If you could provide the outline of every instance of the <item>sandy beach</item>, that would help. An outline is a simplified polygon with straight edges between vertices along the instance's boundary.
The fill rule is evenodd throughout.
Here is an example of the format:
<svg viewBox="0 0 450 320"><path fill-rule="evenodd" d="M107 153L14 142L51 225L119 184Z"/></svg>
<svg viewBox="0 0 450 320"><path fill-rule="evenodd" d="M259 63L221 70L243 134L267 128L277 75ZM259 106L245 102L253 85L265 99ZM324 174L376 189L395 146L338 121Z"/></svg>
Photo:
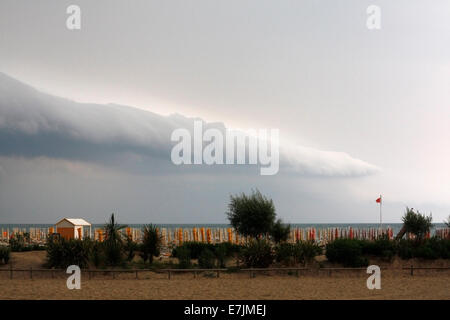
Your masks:
<svg viewBox="0 0 450 320"><path fill-rule="evenodd" d="M95 273L90 281L86 271L82 272L81 290L68 290L66 284L67 275L63 272L55 272L53 280L48 272L33 271L33 278L31 279L28 271L15 272L12 281L7 271L0 272L0 299L199 299L292 299L401 299L450 299L450 272L446 270L439 271L423 270L415 271L414 276L410 275L408 270L401 270L401 266L407 262L396 260L389 265L389 270L382 271L380 290L367 290L366 281L368 276L364 270L348 271L334 271L331 275L326 272L319 272L313 268L311 271L301 271L298 278L295 274L273 272L257 274L255 278L250 278L247 272L232 273L222 272L219 279L214 272L199 273L195 279L192 274L172 274L170 281L166 273L140 272L137 280L134 273L115 274L115 279L108 273ZM46 251L13 253L11 261L15 269L40 269L45 259ZM432 265L437 266L448 265L448 261L437 261ZM414 261L414 265L426 265L427 261ZM0 269L7 270L10 265L1 265Z"/></svg>
<svg viewBox="0 0 450 320"><path fill-rule="evenodd" d="M411 277L406 275L401 277L389 276L382 278L382 288L378 290L369 290L366 286L366 277L301 277L297 278L292 276L258 276L252 279L234 278L205 278L189 279L183 276L172 280L162 279L136 280L92 280L82 281L82 286L80 290L67 290L65 278L53 279L21 280L0 280L0 299L168 299L285 299L289 300L304 299L450 299L450 276L417 276Z"/></svg>

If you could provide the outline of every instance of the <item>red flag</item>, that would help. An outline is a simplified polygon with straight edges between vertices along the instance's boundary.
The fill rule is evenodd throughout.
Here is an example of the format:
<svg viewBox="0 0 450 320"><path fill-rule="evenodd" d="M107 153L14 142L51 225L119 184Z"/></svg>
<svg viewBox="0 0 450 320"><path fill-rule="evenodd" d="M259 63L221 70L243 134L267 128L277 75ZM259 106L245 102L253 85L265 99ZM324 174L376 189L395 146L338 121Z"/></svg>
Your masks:
<svg viewBox="0 0 450 320"><path fill-rule="evenodd" d="M380 196L377 200L376 198L376 202L378 203L381 203L381 198Z"/></svg>

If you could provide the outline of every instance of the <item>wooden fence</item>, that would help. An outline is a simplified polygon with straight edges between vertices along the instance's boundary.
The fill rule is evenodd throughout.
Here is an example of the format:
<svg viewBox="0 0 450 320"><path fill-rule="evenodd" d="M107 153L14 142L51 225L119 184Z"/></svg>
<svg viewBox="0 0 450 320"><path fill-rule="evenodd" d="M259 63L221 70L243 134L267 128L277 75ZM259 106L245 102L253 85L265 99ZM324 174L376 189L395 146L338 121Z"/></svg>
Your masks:
<svg viewBox="0 0 450 320"><path fill-rule="evenodd" d="M145 272L166 273L169 280L172 278L172 274L179 273L192 273L195 279L198 274L204 272L215 273L217 278L219 278L221 272L248 272L251 279L254 278L258 272L269 272L273 271L282 272L291 272L295 271L297 277L299 277L299 271L309 271L327 272L330 277L333 271L362 271L366 272L367 268L323 268L313 269L302 267L292 267L288 268L254 268L232 269L219 268L213 269L102 269L82 269L82 273L87 274L90 281L96 273L111 274L112 279L116 279L116 274L127 273L135 274L135 279L139 279L139 273ZM14 272L29 273L29 279L33 279L33 272L36 276L37 272L49 273L51 278L55 278L55 274L60 273L66 274L66 269L38 269L28 268L16 269L11 268L7 269L0 269L0 272L4 272L9 273L10 279L14 279ZM414 276L414 270L450 270L450 267L421 267L407 266L400 269L403 270L408 270L411 276ZM396 269L382 268L382 270L398 270Z"/></svg>

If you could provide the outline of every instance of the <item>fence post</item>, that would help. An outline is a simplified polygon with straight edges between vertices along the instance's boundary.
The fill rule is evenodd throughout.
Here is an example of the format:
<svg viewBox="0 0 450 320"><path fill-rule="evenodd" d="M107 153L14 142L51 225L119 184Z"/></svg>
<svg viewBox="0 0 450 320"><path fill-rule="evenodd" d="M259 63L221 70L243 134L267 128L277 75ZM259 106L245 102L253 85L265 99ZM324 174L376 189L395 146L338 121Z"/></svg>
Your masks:
<svg viewBox="0 0 450 320"><path fill-rule="evenodd" d="M171 272L172 271L168 270L168 278L170 281L171 277Z"/></svg>
<svg viewBox="0 0 450 320"><path fill-rule="evenodd" d="M30 267L30 279L32 279L32 267Z"/></svg>
<svg viewBox="0 0 450 320"><path fill-rule="evenodd" d="M220 270L217 270L217 278L221 277L220 276Z"/></svg>
<svg viewBox="0 0 450 320"><path fill-rule="evenodd" d="M413 271L414 269L412 264L410 267L410 273L412 277L413 275Z"/></svg>
<svg viewBox="0 0 450 320"><path fill-rule="evenodd" d="M135 278L138 279L138 272L136 269L135 274Z"/></svg>
<svg viewBox="0 0 450 320"><path fill-rule="evenodd" d="M10 279L13 279L13 271L12 264L10 264Z"/></svg>

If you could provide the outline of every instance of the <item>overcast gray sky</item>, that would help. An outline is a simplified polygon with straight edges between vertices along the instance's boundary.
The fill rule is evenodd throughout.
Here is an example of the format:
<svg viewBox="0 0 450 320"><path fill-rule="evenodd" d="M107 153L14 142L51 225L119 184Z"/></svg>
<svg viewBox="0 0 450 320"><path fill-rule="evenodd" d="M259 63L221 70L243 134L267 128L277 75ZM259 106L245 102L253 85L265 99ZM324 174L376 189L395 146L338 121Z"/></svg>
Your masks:
<svg viewBox="0 0 450 320"><path fill-rule="evenodd" d="M450 22L450 1L426 1L265 1L44 1L3 0L0 4L0 109L0 223L49 223L62 216L76 216L102 223L112 211L124 222L187 223L225 222L225 212L229 195L256 187L274 199L278 213L286 222L378 222L378 208L374 200L383 193L385 221L399 222L406 205L434 215L434 222L440 222L450 214ZM281 165L279 175L262 177L255 171L236 171L215 167L197 171L184 167L173 170L167 151L171 147L165 140L175 126L190 122L189 117L196 117L228 127L251 128L279 128L281 142L300 148L294 161L305 170L289 175ZM81 30L66 29L66 7L75 3L81 7ZM366 8L373 3L381 8L381 30L368 30ZM335 154L346 155L343 161L335 165ZM42 92L33 92L25 83ZM131 106L148 112L118 106Z"/></svg>

